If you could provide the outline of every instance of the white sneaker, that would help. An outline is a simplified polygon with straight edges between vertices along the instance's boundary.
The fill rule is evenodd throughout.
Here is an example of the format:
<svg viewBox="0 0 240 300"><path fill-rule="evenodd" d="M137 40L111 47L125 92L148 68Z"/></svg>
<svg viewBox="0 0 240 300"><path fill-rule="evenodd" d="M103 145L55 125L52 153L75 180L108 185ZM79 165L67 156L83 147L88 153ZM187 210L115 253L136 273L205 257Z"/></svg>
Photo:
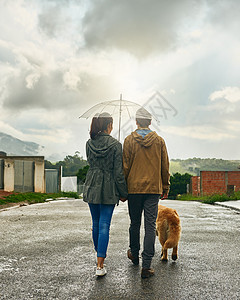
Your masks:
<svg viewBox="0 0 240 300"><path fill-rule="evenodd" d="M98 267L97 266L96 272L96 276L102 276L106 275L107 271L105 267L102 268Z"/></svg>

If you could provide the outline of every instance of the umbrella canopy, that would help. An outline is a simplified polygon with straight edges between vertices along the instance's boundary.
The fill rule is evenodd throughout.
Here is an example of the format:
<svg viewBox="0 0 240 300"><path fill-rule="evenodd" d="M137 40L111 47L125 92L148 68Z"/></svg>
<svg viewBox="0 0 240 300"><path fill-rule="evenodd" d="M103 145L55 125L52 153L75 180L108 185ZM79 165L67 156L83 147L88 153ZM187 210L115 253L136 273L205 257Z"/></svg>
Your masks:
<svg viewBox="0 0 240 300"><path fill-rule="evenodd" d="M137 117L143 119L152 119L152 117L150 113L142 106L134 102L122 99L122 95L120 95L120 100L115 100L102 102L92 107L80 116L79 118L87 118L85 119L91 118L104 112L108 113L113 117L117 116L119 118L118 139L119 141L120 139L121 121L123 116L124 116L130 119L135 118L137 112Z"/></svg>

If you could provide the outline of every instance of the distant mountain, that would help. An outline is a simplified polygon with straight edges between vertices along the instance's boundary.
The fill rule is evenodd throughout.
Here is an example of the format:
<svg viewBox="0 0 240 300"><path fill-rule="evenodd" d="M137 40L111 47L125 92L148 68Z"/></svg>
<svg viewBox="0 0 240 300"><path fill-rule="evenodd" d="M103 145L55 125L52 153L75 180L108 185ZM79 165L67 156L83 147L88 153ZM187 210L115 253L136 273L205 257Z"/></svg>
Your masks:
<svg viewBox="0 0 240 300"><path fill-rule="evenodd" d="M7 155L13 155L30 156L34 156L39 155L39 151L43 149L43 147L38 144L33 142L23 141L12 136L4 133L0 132L0 151L3 151L7 153Z"/></svg>
<svg viewBox="0 0 240 300"><path fill-rule="evenodd" d="M177 172L181 174L188 173L194 175L199 175L201 171L205 170L206 171L240 171L239 166L240 168L240 160L227 160L212 158L208 158L204 159L200 158L190 158L185 160L177 159L172 159L170 163L170 173L172 174L177 173Z"/></svg>

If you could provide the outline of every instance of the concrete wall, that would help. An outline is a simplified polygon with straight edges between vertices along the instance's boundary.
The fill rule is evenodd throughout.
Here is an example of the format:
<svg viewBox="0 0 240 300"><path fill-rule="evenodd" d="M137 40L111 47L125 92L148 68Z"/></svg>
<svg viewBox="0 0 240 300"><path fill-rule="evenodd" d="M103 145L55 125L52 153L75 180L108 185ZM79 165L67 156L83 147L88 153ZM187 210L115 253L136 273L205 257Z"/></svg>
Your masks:
<svg viewBox="0 0 240 300"><path fill-rule="evenodd" d="M44 161L36 161L35 163L34 180L34 191L36 192L40 192L44 193L45 191L45 174Z"/></svg>
<svg viewBox="0 0 240 300"><path fill-rule="evenodd" d="M14 169L14 161L20 160L21 161L31 161L35 163L34 178L34 191L37 192L45 192L45 180L44 161L44 157L42 156L0 156L0 158L4 160L4 191L6 191L10 192L14 191L14 178L15 174Z"/></svg>
<svg viewBox="0 0 240 300"><path fill-rule="evenodd" d="M4 191L10 192L14 191L14 160L10 158L5 158L4 161Z"/></svg>
<svg viewBox="0 0 240 300"><path fill-rule="evenodd" d="M71 177L62 177L61 182L61 191L66 192L77 192L77 176L73 176Z"/></svg>

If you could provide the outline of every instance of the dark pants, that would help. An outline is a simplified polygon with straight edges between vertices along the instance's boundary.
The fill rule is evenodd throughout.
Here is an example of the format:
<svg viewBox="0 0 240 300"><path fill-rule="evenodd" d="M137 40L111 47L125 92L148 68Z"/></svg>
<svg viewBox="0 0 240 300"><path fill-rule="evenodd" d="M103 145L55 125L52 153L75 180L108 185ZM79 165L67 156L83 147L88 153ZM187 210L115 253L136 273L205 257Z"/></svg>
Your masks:
<svg viewBox="0 0 240 300"><path fill-rule="evenodd" d="M152 259L154 255L155 249L156 225L156 221L158 209L159 194L128 194L128 206L130 218L131 222L129 230L130 240L130 246L131 252L134 257L138 257L140 248L140 232L142 212L144 211L144 226L145 232L143 249L142 256L142 268L150 268Z"/></svg>

